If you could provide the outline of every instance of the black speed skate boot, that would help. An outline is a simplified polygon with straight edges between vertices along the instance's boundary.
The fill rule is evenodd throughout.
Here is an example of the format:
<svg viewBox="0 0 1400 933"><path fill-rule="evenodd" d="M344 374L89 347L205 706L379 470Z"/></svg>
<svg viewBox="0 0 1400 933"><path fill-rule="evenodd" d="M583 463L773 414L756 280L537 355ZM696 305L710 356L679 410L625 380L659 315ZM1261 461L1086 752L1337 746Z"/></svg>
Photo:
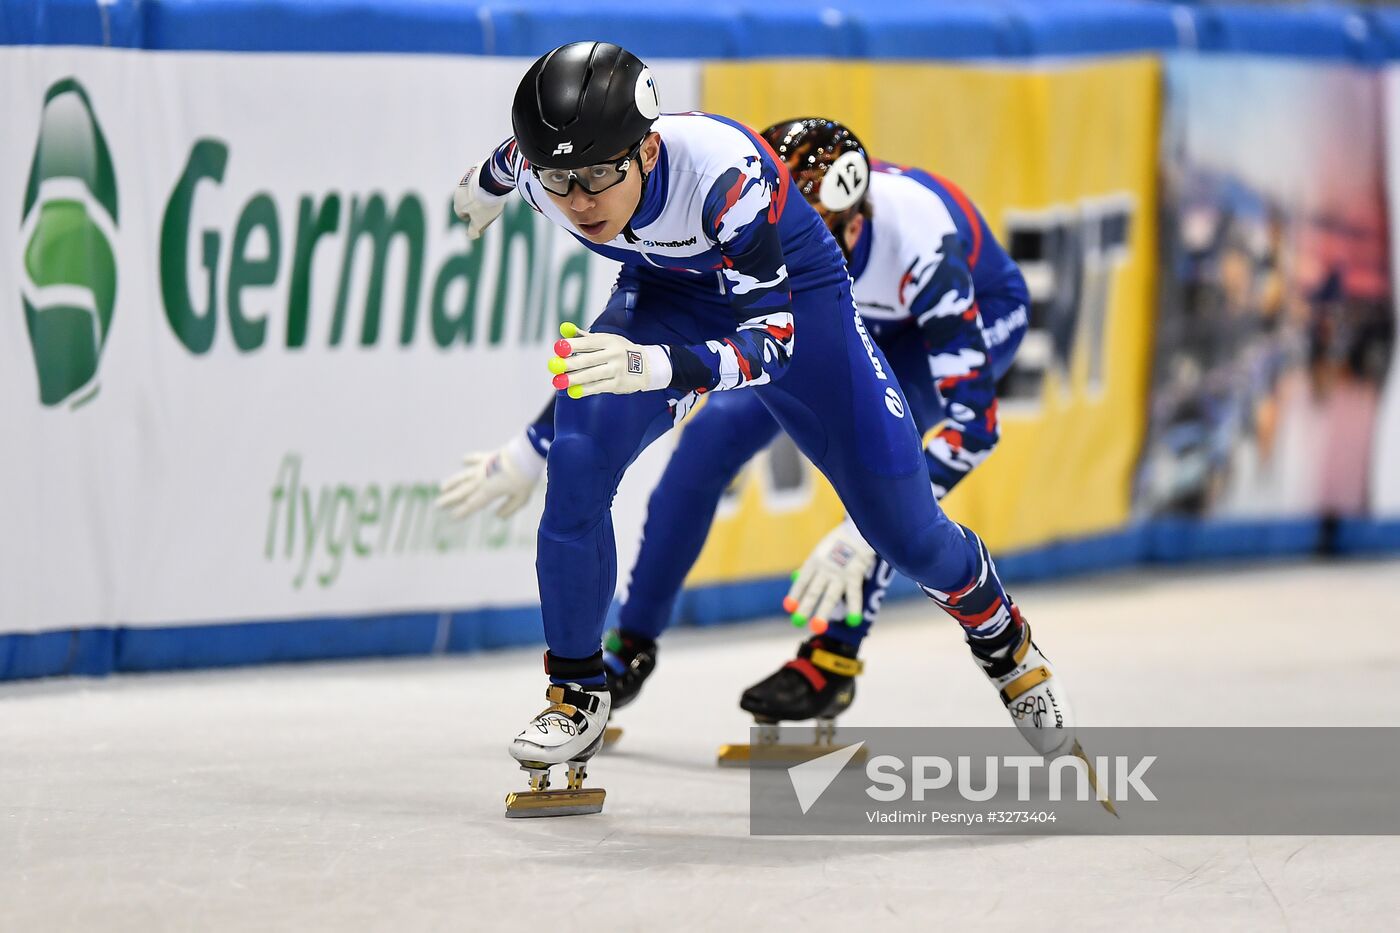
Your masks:
<svg viewBox="0 0 1400 933"><path fill-rule="evenodd" d="M630 704L638 695L644 682L654 670L656 665L657 646L656 641L617 629L607 632L604 641L604 660L608 688L611 695L613 711ZM609 747L622 737L621 727L610 727L605 730L604 747Z"/></svg>
<svg viewBox="0 0 1400 933"><path fill-rule="evenodd" d="M835 718L850 707L855 695L855 678L863 671L863 663L857 657L858 647L817 635L799 646L797 657L787 662L773 674L743 692L739 706L754 716L758 730L757 745L724 745L719 751L719 764L741 766L758 761L793 764L835 750ZM779 723L815 720L814 741L808 745L780 741Z"/></svg>

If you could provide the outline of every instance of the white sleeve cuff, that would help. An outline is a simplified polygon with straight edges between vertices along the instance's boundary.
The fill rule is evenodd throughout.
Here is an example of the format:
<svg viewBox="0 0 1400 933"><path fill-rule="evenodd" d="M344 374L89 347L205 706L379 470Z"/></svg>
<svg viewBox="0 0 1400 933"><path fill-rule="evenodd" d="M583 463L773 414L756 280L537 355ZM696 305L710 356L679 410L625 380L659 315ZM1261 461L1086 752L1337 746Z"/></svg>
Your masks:
<svg viewBox="0 0 1400 933"><path fill-rule="evenodd" d="M533 481L538 479L546 464L546 459L540 455L528 438L523 432L513 436L503 448L503 453L522 476Z"/></svg>
<svg viewBox="0 0 1400 933"><path fill-rule="evenodd" d="M646 391L653 391L668 388L671 382L673 371L670 356L665 347L660 345L643 345L641 348L645 357L645 365L647 382Z"/></svg>
<svg viewBox="0 0 1400 933"><path fill-rule="evenodd" d="M852 546L865 553L873 555L874 550L863 537L848 514L837 530L844 539Z"/></svg>

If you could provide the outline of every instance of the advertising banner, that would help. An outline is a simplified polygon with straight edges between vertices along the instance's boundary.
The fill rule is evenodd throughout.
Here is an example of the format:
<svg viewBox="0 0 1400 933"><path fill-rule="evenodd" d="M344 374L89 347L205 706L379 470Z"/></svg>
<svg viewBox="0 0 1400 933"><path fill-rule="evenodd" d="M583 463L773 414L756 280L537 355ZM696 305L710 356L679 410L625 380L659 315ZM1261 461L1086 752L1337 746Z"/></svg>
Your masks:
<svg viewBox="0 0 1400 933"><path fill-rule="evenodd" d="M456 470L463 452L495 448L532 420L550 393L545 363L560 320L587 321L602 308L616 271L516 200L483 240L471 244L450 211L451 191L463 172L509 134L509 101L526 62L518 59L145 53L93 49L0 47L7 132L0 136L0 263L0 419L6 438L0 464L0 632L272 619L535 604L534 538L541 497L507 522L488 517L455 523L431 507L438 480ZM622 560L630 561L645 499L665 451L663 443L634 469L616 507ZM668 109L695 107L699 72L691 63L662 61L654 68Z"/></svg>

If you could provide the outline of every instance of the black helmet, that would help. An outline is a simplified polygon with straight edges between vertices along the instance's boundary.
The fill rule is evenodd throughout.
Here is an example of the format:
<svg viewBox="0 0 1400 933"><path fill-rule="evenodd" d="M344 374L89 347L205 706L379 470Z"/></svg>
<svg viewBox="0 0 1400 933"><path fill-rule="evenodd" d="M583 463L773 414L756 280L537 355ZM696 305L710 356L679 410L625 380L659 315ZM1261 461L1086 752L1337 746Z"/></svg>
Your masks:
<svg viewBox="0 0 1400 933"><path fill-rule="evenodd" d="M804 198L815 207L832 230L837 231L864 205L869 187L870 166L868 157L862 143L849 128L833 120L810 117L781 121L763 131L763 137L786 164Z"/></svg>
<svg viewBox="0 0 1400 933"><path fill-rule="evenodd" d="M529 68L518 86L512 109L512 122L517 145L525 159L536 166L569 169L605 162L630 149L646 136L659 113L659 98L649 69L631 53L612 43L584 41L567 44L544 55Z"/></svg>

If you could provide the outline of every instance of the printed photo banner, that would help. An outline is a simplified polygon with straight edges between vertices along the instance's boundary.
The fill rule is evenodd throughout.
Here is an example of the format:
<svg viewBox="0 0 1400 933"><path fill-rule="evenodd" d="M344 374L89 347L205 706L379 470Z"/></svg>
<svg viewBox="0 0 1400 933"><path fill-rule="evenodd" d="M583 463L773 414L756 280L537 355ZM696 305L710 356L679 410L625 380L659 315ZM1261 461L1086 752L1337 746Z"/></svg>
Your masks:
<svg viewBox="0 0 1400 933"><path fill-rule="evenodd" d="M1378 410L1394 345L1393 289L1387 244L1381 73L1373 70L1267 58L1179 56L1167 59L1162 141L1162 272L1149 432L1136 484L1136 511L1146 519L1166 516L1238 519L1362 518L1393 492L1397 470L1374 469Z"/></svg>
<svg viewBox="0 0 1400 933"><path fill-rule="evenodd" d="M1400 377L1400 343L1393 338L1400 329L1400 305L1392 287L1392 303L1395 315L1392 325L1390 366L1381 394L1376 422L1374 449L1370 473L1372 517L1383 522L1400 522ZM1389 252L1392 270L1400 268L1400 230L1396 226L1400 213L1400 68L1393 66L1385 72L1383 101L1386 132L1384 157L1389 225Z"/></svg>

